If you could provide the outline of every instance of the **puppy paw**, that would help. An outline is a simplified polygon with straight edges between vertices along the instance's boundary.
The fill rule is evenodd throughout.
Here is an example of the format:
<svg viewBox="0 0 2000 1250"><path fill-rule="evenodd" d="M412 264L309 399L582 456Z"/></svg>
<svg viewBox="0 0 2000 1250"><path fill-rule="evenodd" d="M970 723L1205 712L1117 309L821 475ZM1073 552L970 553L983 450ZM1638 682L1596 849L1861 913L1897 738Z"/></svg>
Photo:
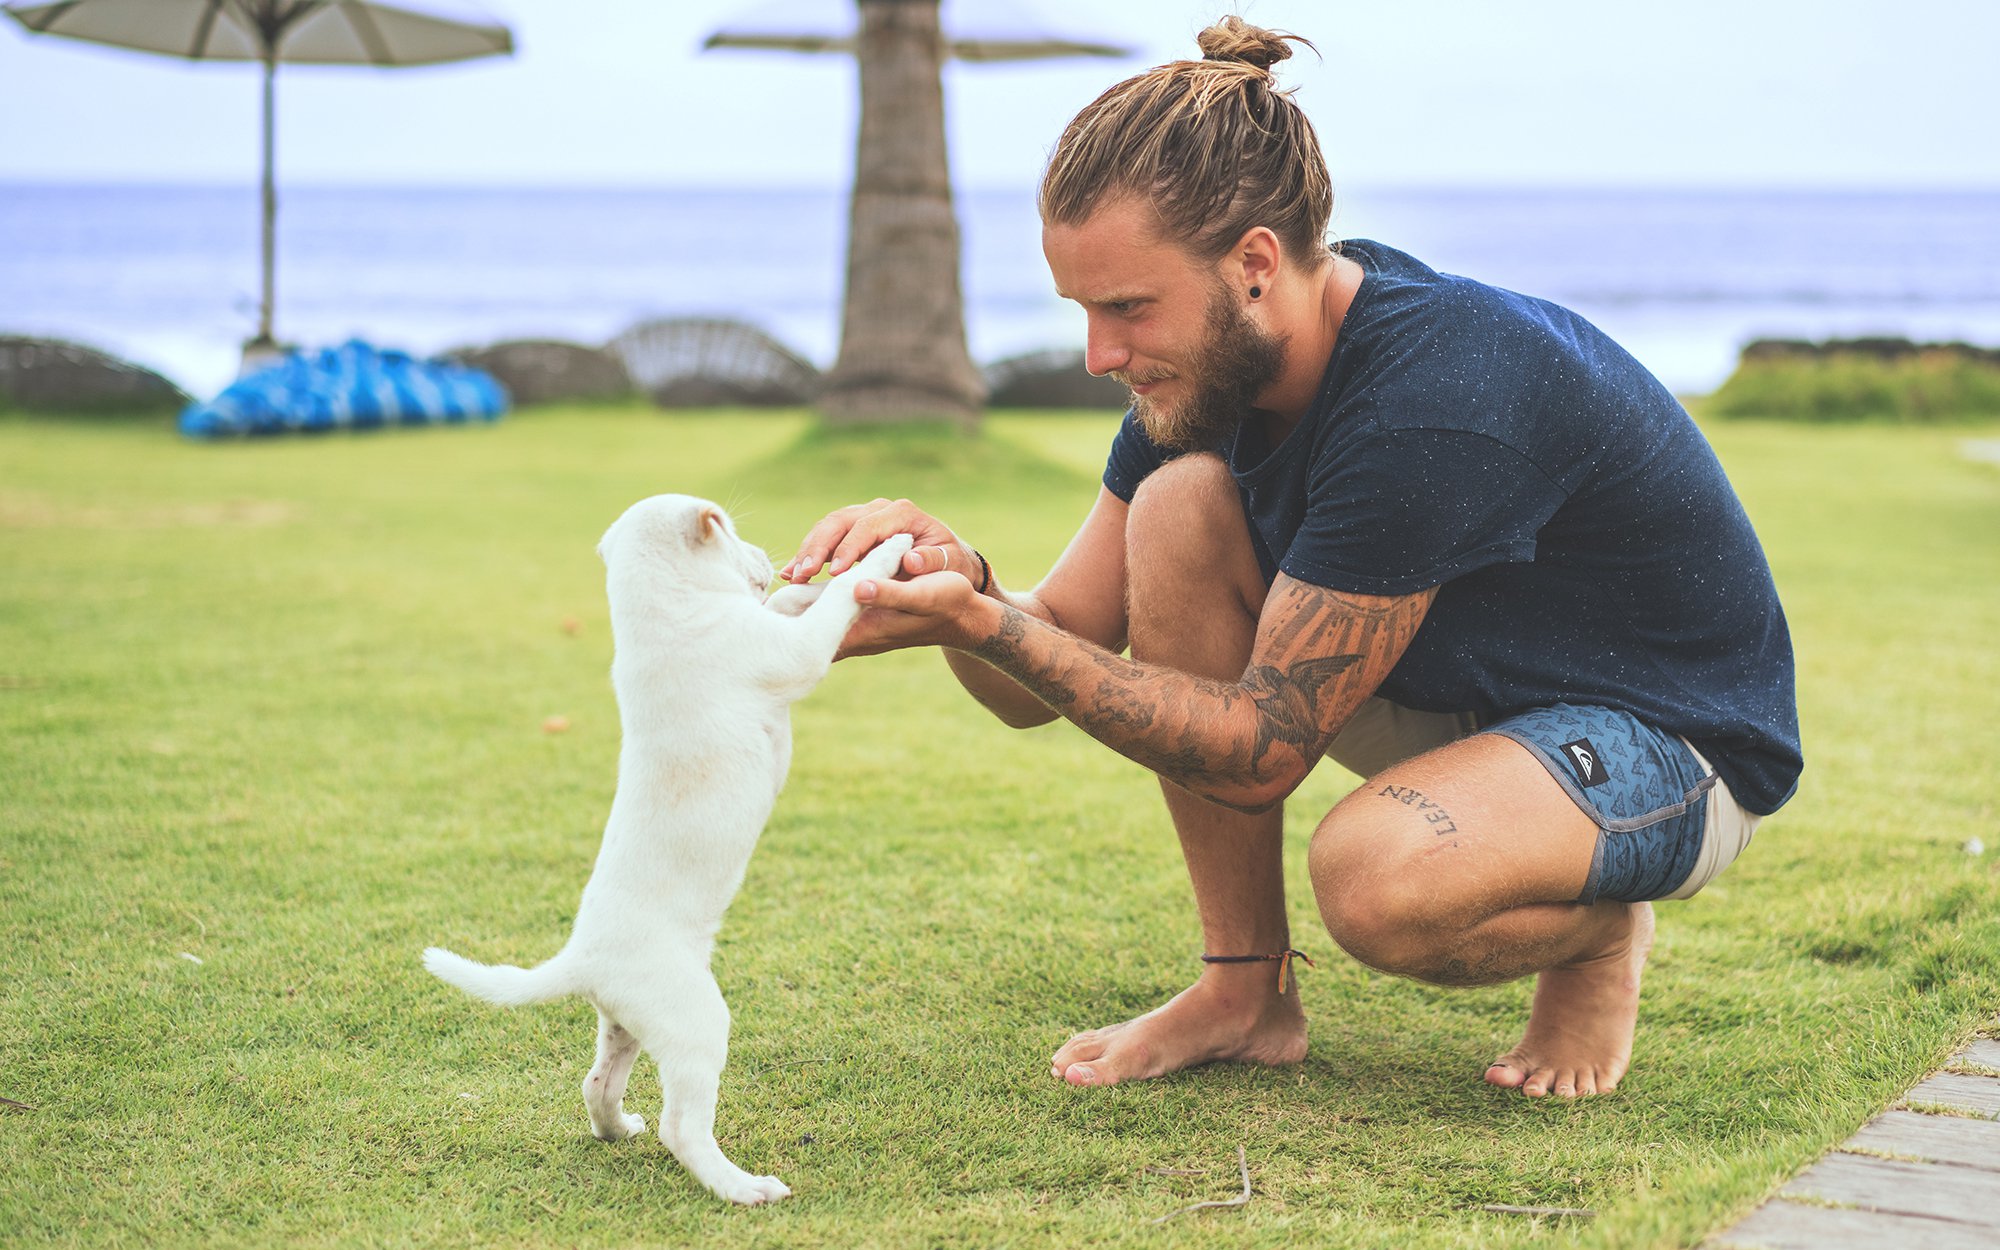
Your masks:
<svg viewBox="0 0 2000 1250"><path fill-rule="evenodd" d="M756 1176L746 1174L726 1192L718 1191L722 1197L742 1205L759 1205L780 1200L791 1196L791 1190L774 1176Z"/></svg>
<svg viewBox="0 0 2000 1250"><path fill-rule="evenodd" d="M914 541L910 534L897 534L885 539L857 562L856 568L862 575L873 578L892 578L900 568L903 555L912 549Z"/></svg>
<svg viewBox="0 0 2000 1250"><path fill-rule="evenodd" d="M608 1123L600 1125L593 1120L592 1131L594 1136L603 1141L610 1142L617 1142L646 1132L646 1122L643 1116L636 1113L624 1113L617 1116Z"/></svg>
<svg viewBox="0 0 2000 1250"><path fill-rule="evenodd" d="M739 1168L716 1152L712 1160L705 1160L699 1169L690 1169L701 1183L720 1198L741 1205L758 1205L790 1197L790 1189L775 1177L753 1175Z"/></svg>

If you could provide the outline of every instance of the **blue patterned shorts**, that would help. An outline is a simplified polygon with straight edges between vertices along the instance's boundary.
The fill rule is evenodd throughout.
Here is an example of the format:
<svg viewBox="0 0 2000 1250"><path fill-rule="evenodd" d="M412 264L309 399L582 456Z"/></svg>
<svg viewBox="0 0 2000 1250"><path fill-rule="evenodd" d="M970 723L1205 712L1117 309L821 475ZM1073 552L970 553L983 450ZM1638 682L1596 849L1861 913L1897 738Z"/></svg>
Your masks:
<svg viewBox="0 0 2000 1250"><path fill-rule="evenodd" d="M1702 864L1711 792L1718 780L1685 741L1623 712L1601 707L1558 704L1509 717L1480 730L1505 736L1529 749L1600 830L1580 903L1589 904L1601 898L1635 902L1674 896Z"/></svg>

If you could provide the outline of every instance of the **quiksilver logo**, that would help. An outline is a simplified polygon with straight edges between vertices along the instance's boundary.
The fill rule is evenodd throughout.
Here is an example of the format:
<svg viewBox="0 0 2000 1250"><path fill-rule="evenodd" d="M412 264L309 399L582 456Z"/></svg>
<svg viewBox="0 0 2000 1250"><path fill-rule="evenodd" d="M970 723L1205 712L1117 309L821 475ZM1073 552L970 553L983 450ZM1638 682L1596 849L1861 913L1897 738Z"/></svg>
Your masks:
<svg viewBox="0 0 2000 1250"><path fill-rule="evenodd" d="M1561 745L1559 749L1575 771L1580 785L1587 787L1605 783L1610 779L1594 746L1587 738L1581 738Z"/></svg>

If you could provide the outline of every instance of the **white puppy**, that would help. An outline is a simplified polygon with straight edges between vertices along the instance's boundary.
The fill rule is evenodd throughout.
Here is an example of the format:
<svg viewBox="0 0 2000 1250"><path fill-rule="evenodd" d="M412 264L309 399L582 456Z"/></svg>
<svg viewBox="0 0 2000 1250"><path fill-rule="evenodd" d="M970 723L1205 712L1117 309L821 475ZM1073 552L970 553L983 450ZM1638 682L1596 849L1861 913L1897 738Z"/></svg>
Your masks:
<svg viewBox="0 0 2000 1250"><path fill-rule="evenodd" d="M508 1007L578 994L594 1003L600 1016L596 1061L582 1088L594 1135L609 1142L645 1131L644 1119L621 1105L631 1067L642 1047L658 1061L664 1100L658 1136L700 1182L728 1201L756 1205L791 1193L776 1177L751 1175L727 1160L712 1135L719 1080L726 1059L729 1013L709 966L714 939L787 773L792 745L787 707L821 681L859 608L852 593L858 579L892 577L912 540L905 534L889 539L825 587L789 589L765 602L773 567L766 553L738 539L728 516L712 502L665 494L635 503L607 532L597 548L605 561L615 650L612 673L623 729L617 789L599 854L565 947L536 969L480 965L436 947L423 955L428 970L470 994Z"/></svg>

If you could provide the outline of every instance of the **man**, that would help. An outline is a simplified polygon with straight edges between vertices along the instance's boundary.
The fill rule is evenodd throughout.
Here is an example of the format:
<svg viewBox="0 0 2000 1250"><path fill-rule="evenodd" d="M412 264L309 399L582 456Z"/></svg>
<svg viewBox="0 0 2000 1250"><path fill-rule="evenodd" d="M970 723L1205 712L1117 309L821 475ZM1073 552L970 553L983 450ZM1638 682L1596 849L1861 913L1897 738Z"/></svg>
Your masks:
<svg viewBox="0 0 2000 1250"><path fill-rule="evenodd" d="M1799 758L1789 638L1763 553L1710 448L1667 391L1591 325L1556 306L1439 273L1381 243L1324 244L1331 190L1312 127L1267 72L1291 41L1228 18L1199 37L1206 60L1165 65L1112 88L1073 120L1051 160L1041 193L1045 253L1059 292L1087 311L1089 371L1119 377L1134 393L1095 506L1056 566L1032 593L1006 592L975 548L907 501L878 500L833 513L805 538L785 577L840 571L892 532L916 535L903 580L870 584L847 654L938 644L965 688L1010 726L1061 716L1158 775L1192 880L1207 952L1196 983L1154 1012L1069 1039L1051 1069L1075 1086L1140 1079L1211 1061L1298 1062L1307 1048L1283 903L1281 804L1324 754L1368 779L1322 819L1310 847L1310 875L1323 920L1341 947L1372 967L1453 987L1539 977L1526 1033L1484 1076L1532 1096L1610 1093L1628 1069L1655 898L1691 896L1724 868L1796 786Z"/></svg>

